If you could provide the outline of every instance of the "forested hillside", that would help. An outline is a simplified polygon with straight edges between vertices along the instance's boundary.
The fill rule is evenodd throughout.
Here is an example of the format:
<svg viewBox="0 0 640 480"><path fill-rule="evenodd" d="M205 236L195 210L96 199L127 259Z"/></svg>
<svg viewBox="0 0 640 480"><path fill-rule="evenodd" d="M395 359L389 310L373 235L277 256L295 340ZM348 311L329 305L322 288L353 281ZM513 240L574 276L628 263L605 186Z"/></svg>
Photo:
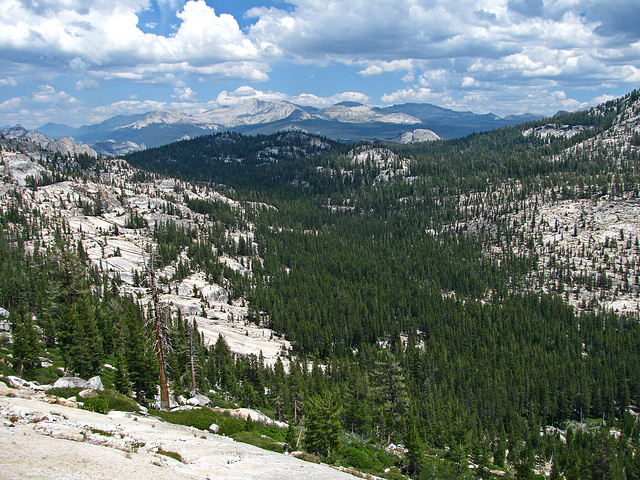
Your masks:
<svg viewBox="0 0 640 480"><path fill-rule="evenodd" d="M639 91L591 110L453 140L404 146L342 145L317 137L291 133L254 137L221 133L129 155L125 160L152 173L94 159L42 159L38 177L24 178L24 188L4 187L1 213L0 306L11 313L14 368L38 378L42 349L58 350L68 370L85 375L98 372L105 361L116 363L118 388L145 403L155 388L157 364L143 345L152 342L144 326L150 286L147 257L128 272L105 268L124 234L149 238L147 253L156 252L173 349L169 359L171 388L178 393L189 389L188 337L196 339L199 361L196 377L198 389L242 406L259 407L290 423L287 441L327 461L392 478L491 478L496 476L521 477L640 479L639 429L640 389L640 204L638 197L640 130ZM233 354L226 340L203 334L222 310L287 341L275 357ZM64 180L108 192L91 196L53 193L55 210L70 211L69 204L97 226L92 238L99 245L93 254L87 251L88 232L39 208L36 197ZM205 296L219 286L229 295L225 302ZM17 155L20 145L3 144L3 150Z"/></svg>

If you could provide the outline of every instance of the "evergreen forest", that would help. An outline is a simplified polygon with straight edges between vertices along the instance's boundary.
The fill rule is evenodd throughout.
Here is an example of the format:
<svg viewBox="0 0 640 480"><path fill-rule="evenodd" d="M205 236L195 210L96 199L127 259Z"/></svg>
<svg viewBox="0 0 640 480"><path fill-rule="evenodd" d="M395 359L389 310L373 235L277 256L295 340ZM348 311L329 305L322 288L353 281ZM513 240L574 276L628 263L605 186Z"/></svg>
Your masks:
<svg viewBox="0 0 640 480"><path fill-rule="evenodd" d="M285 358L270 366L261 355L234 355L222 336L208 344L193 320L177 311L164 311L166 335L172 347L165 360L172 392L214 392L219 401L259 409L290 424L286 442L322 460L388 478L452 479L469 478L640 479L640 319L637 313L605 308L619 296L632 299L640 294L638 235L623 229L605 244L577 243L589 223L583 218L571 228L549 221L551 209L573 202L637 202L640 177L640 141L632 120L640 115L640 92L636 91L593 109L552 118L554 125L582 127L576 135L547 137L528 134L549 123L549 119L450 140L408 145L344 144L294 132L253 137L221 133L130 154L124 160L137 169L129 181L174 177L201 190L220 190L245 210L175 191L187 214L207 217L215 226L199 232L171 222L151 224L131 211L127 227L152 230L157 269L175 265L174 281L197 271L227 287L231 299L248 304L247 319L292 342ZM40 211L27 209L16 190L0 212L0 306L10 312L12 367L1 371L47 382L56 372L40 366L44 350L56 353L67 371L87 378L101 372L105 363L112 365L113 388L145 405L151 403L158 385L158 366L149 329L149 312L138 296L123 293L122 280L94 266L64 220L55 224ZM31 180L30 189L68 179L96 178L107 168L101 159L55 157L43 162L50 176ZM210 252L242 259L245 274L225 267ZM150 289L150 278L135 272L134 286ZM81 206L98 215L101 202ZM198 359L192 380L190 354ZM43 229L53 232L51 241L41 237ZM252 237L236 235L252 227ZM548 236L567 242L549 243Z"/></svg>

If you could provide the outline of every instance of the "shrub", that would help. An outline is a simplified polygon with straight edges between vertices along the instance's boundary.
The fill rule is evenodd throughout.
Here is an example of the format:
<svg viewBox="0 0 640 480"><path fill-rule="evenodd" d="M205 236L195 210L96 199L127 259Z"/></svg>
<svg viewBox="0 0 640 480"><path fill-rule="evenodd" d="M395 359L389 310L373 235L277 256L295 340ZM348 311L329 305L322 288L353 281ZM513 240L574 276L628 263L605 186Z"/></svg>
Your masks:
<svg viewBox="0 0 640 480"><path fill-rule="evenodd" d="M99 397L94 397L96 398L91 398L84 401L83 409L98 413L105 414L109 413L110 410L108 401L104 399Z"/></svg>
<svg viewBox="0 0 640 480"><path fill-rule="evenodd" d="M347 465L360 469L364 469L368 470L381 467L380 462L375 462L373 458L364 451L364 449L360 449L353 446L348 446L340 449L340 453L344 458Z"/></svg>
<svg viewBox="0 0 640 480"><path fill-rule="evenodd" d="M271 439L262 437L260 433L254 430L255 431L242 431L231 435L233 439L239 442L247 443L263 449L280 453L284 452L283 446L275 442Z"/></svg>
<svg viewBox="0 0 640 480"><path fill-rule="evenodd" d="M158 447L157 453L171 458L180 462L184 463L184 461L179 453L171 451L164 450L162 447Z"/></svg>
<svg viewBox="0 0 640 480"><path fill-rule="evenodd" d="M156 410L150 410L150 413L159 417L170 423L185 425L194 427L203 430L208 430L212 423L216 423L219 427L219 434L230 436L246 429L246 422L241 419L232 417L226 414L214 411L208 408L199 408L197 409L185 410L174 412L168 412Z"/></svg>
<svg viewBox="0 0 640 480"><path fill-rule="evenodd" d="M72 388L52 388L45 392L47 395L51 395L63 398L68 398L72 396L76 396L83 389L78 387Z"/></svg>
<svg viewBox="0 0 640 480"><path fill-rule="evenodd" d="M129 412L139 412L139 405L133 399L122 394L114 390L106 390L99 392L99 398L104 400L107 402L109 410L113 410Z"/></svg>
<svg viewBox="0 0 640 480"><path fill-rule="evenodd" d="M280 428L274 425L263 425L258 430L260 434L265 435L277 442L285 442L286 440L287 429Z"/></svg>

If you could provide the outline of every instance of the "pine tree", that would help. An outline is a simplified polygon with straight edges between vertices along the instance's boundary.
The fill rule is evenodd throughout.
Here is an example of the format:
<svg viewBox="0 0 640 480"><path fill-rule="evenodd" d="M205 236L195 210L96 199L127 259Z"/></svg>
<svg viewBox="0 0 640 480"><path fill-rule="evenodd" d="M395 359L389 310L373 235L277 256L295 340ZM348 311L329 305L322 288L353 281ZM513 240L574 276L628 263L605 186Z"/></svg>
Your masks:
<svg viewBox="0 0 640 480"><path fill-rule="evenodd" d="M307 450L312 453L328 457L340 446L340 424L339 419L341 412L341 408L338 398L333 394L329 392L312 396L306 399L305 404L306 417L304 425L306 429L304 442Z"/></svg>
<svg viewBox="0 0 640 480"><path fill-rule="evenodd" d="M22 314L16 313L12 313L11 329L13 342L12 350L14 365L14 370L18 375L26 378L30 378L39 364L39 357L42 350L39 339L39 336L29 313Z"/></svg>

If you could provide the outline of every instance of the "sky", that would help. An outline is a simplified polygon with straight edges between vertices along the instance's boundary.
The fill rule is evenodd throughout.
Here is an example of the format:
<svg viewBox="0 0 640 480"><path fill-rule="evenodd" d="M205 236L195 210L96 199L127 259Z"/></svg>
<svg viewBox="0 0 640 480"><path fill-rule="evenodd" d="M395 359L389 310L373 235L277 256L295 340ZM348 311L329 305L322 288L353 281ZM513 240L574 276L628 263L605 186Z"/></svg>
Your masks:
<svg viewBox="0 0 640 480"><path fill-rule="evenodd" d="M594 106L640 87L640 0L139 0L0 0L0 127L19 124L32 129L49 122L78 126L97 123L116 115L172 108L192 114L253 99L288 101L322 108L345 100L380 106L415 102L429 103L451 109L501 115L532 113L547 115Z"/></svg>

